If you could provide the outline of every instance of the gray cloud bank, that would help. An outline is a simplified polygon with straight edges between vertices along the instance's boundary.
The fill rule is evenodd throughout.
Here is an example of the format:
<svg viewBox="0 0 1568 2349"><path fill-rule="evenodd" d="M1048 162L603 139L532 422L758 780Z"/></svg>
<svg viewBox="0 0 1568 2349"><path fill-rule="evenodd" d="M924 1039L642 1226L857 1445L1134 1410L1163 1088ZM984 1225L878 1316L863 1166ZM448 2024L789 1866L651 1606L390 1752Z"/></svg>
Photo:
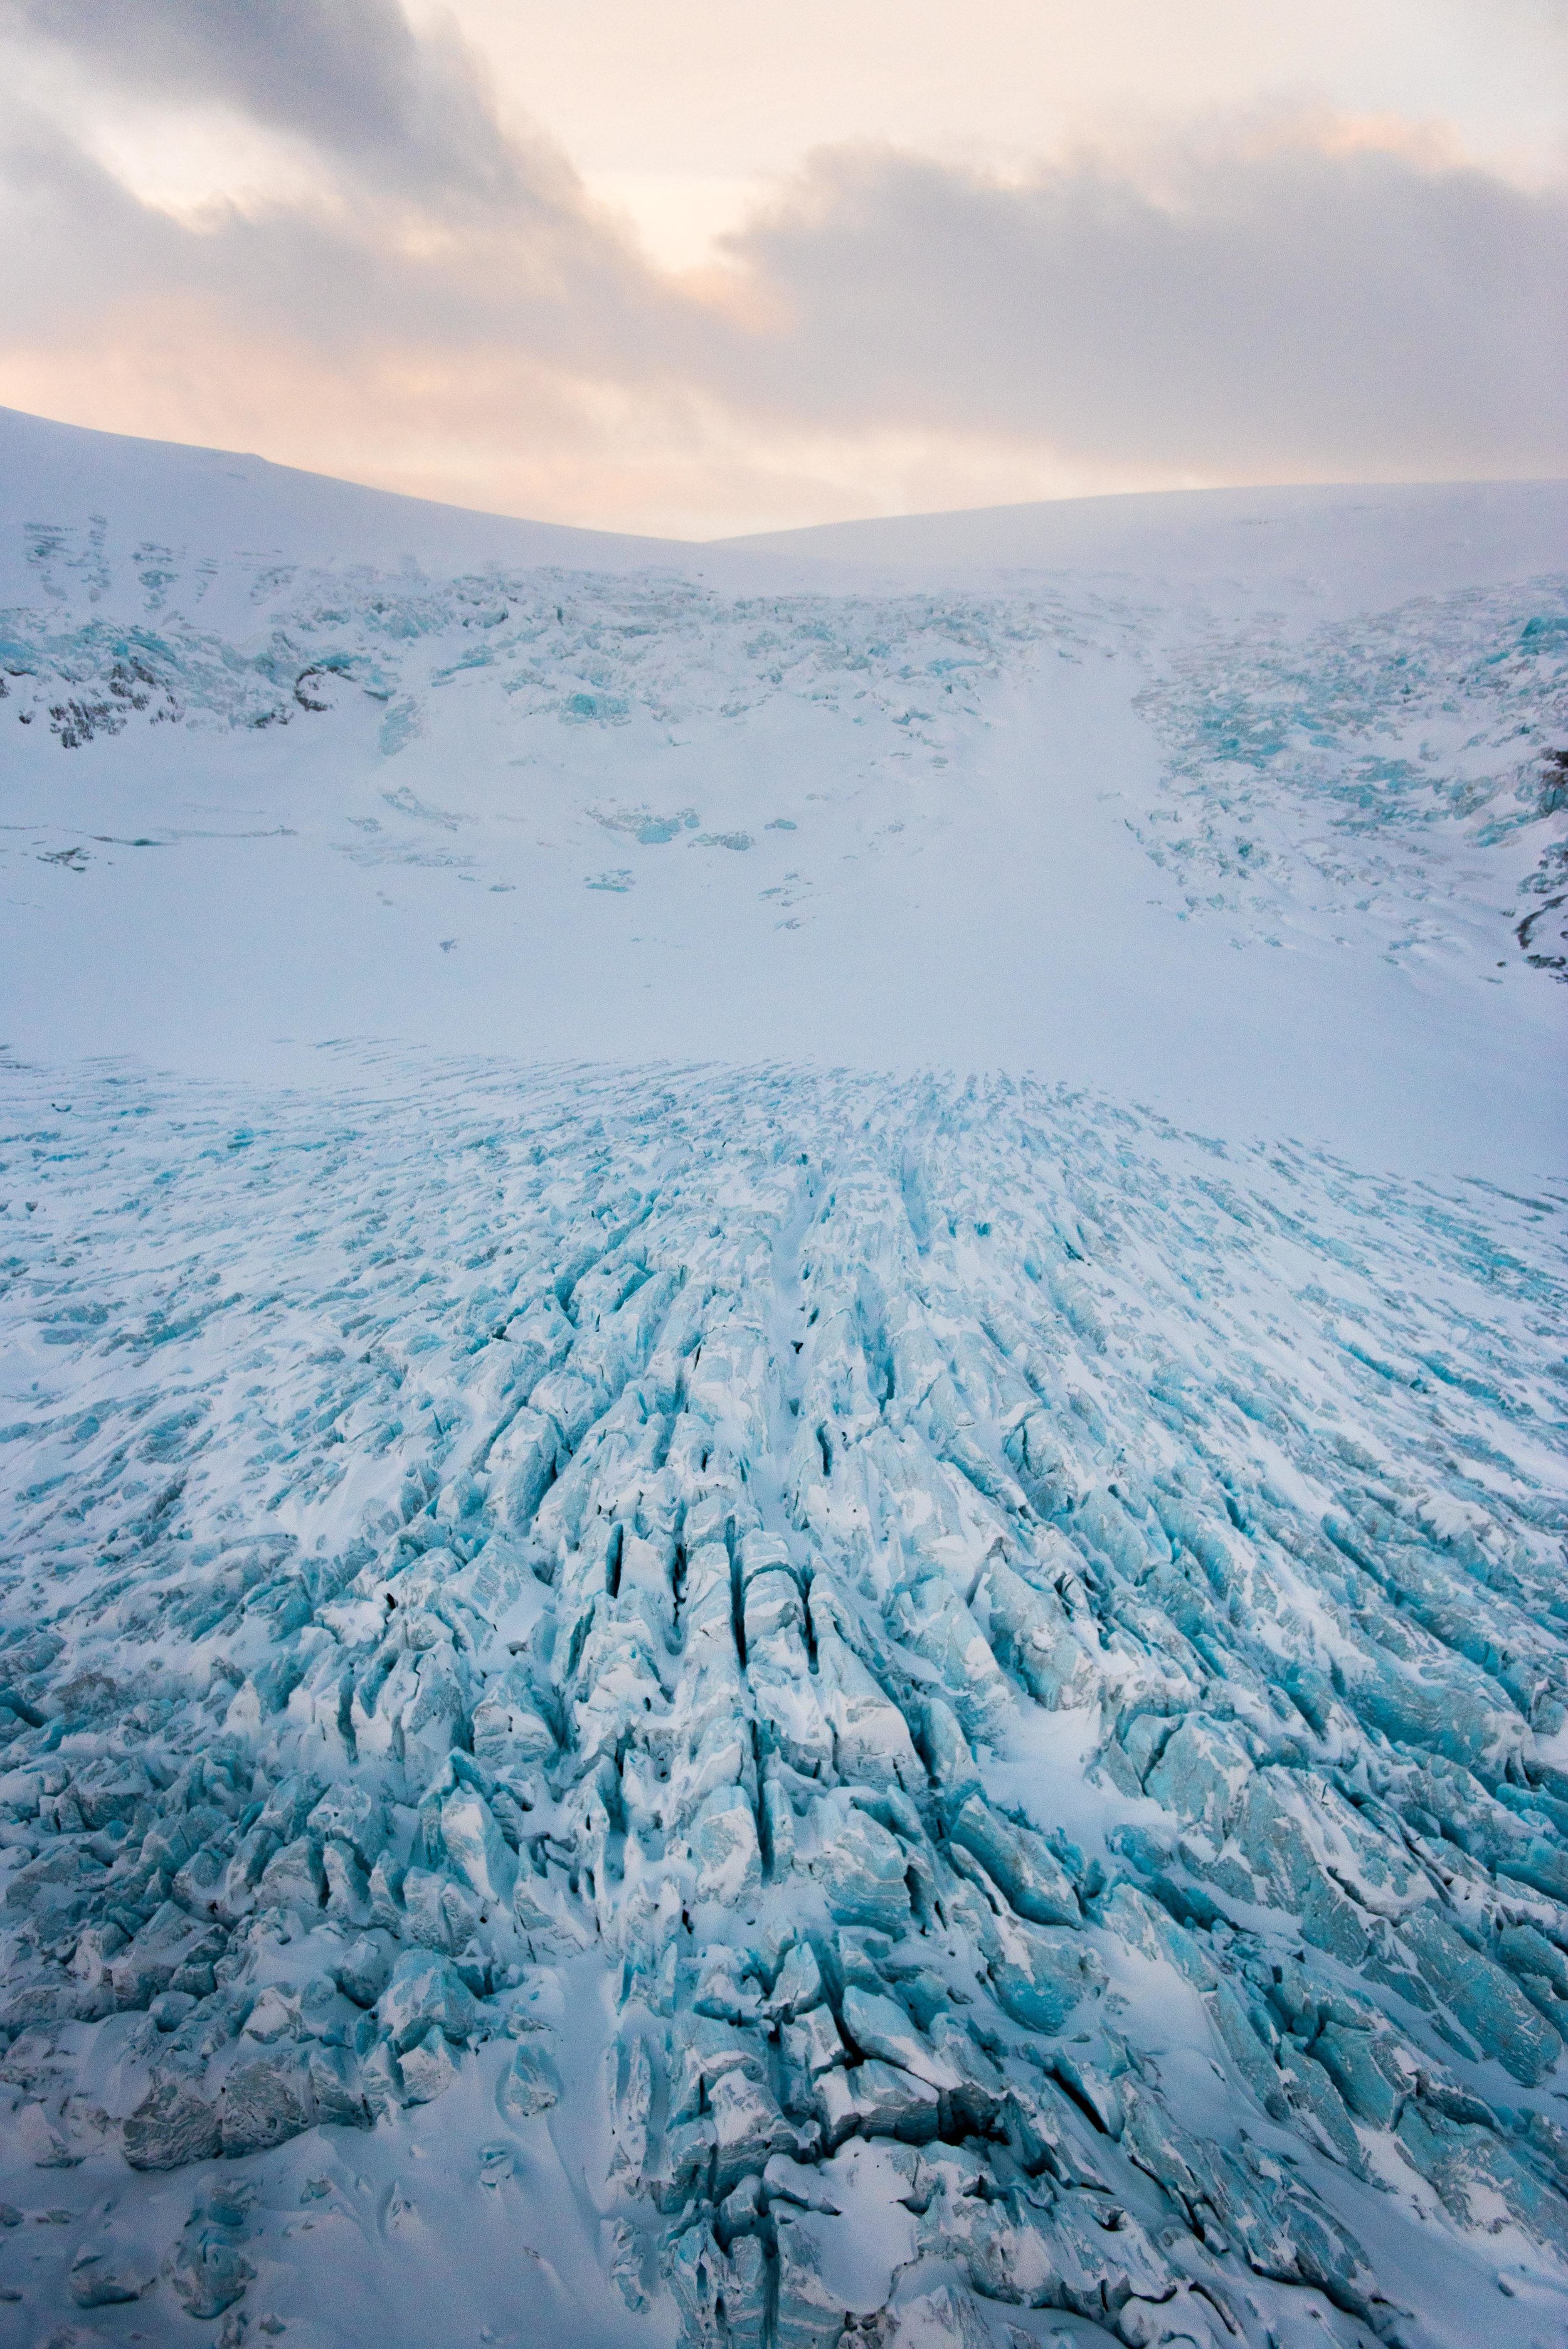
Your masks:
<svg viewBox="0 0 1568 2349"><path fill-rule="evenodd" d="M1087 452L1200 468L1261 464L1553 470L1568 450L1568 196L1527 193L1478 170L1427 170L1387 151L1331 152L1294 142L1188 160L1159 199L1091 161L1009 187L887 155L829 158L789 211L745 239L746 259L790 301L793 326L773 358L793 395L842 417L960 413L977 429L1049 438Z"/></svg>
<svg viewBox="0 0 1568 2349"><path fill-rule="evenodd" d="M9 0L0 27L128 103L221 109L285 138L314 160L316 193L181 222L136 200L60 118L11 108L0 124L0 361L112 347L119 371L166 367L177 334L182 366L219 400L240 362L305 398L359 401L391 431L584 434L594 404L620 435L698 460L705 435L725 445L923 433L1170 479L1541 473L1568 471L1568 187L1532 189L1387 147L1334 145L1302 126L1255 126L1158 158L1158 178L1089 157L1014 184L880 150L827 153L726 246L724 266L698 281L661 276L589 197L546 138L503 125L478 67L451 36L418 36L391 0Z"/></svg>
<svg viewBox="0 0 1568 2349"><path fill-rule="evenodd" d="M99 68L122 88L222 102L262 123L308 140L374 178L430 198L462 195L505 199L520 191L519 159L500 128L471 58L450 35L418 36L393 0L15 0L6 12L14 25Z"/></svg>

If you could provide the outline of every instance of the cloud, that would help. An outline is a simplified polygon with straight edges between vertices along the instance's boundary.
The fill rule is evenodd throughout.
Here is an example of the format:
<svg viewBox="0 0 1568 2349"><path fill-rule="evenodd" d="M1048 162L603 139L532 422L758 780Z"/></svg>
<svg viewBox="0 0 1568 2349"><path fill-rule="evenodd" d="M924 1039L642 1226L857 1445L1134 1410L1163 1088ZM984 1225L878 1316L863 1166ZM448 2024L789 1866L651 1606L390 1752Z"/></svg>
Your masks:
<svg viewBox="0 0 1568 2349"><path fill-rule="evenodd" d="M1568 191L1519 189L1492 174L1357 141L1293 133L1162 160L1158 184L1088 158L1016 185L890 153L831 154L731 247L789 314L755 387L785 405L828 418L950 423L1070 447L1081 454L1197 469L1558 470L1568 463Z"/></svg>
<svg viewBox="0 0 1568 2349"><path fill-rule="evenodd" d="M554 181L557 193L570 177L557 158L525 151L501 129L478 64L451 30L418 34L394 0L7 0L6 17L19 30L67 52L116 87L161 99L177 91L185 103L216 102L304 141L355 171L428 202L460 200L511 206L538 195L541 178Z"/></svg>
<svg viewBox="0 0 1568 2349"><path fill-rule="evenodd" d="M711 532L851 511L1184 481L1568 471L1568 188L1522 188L1418 143L1310 119L1249 121L1129 158L1083 155L1011 181L881 149L826 152L772 198L702 278L661 276L542 136L502 124L475 65L449 34L417 34L392 0L0 0L0 21L61 56L114 107L220 108L305 145L325 165L320 186L171 219L95 158L68 109L28 112L15 96L0 126L0 399L115 428L260 448L283 460L560 518Z"/></svg>

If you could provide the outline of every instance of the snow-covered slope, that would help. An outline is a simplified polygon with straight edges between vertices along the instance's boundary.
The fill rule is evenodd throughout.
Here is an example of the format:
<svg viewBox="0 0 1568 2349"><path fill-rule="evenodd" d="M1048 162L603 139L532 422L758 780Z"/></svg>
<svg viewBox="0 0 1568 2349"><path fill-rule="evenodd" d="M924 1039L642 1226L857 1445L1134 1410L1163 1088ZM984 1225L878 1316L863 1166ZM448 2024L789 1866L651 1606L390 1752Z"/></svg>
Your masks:
<svg viewBox="0 0 1568 2349"><path fill-rule="evenodd" d="M259 567L282 563L338 572L362 565L395 573L420 565L452 573L501 562L520 566L551 564L612 571L687 555L690 550L676 543L509 519L381 492L277 465L253 454L214 450L91 431L0 408L0 593L6 602L35 599L39 585L70 582L67 598L131 618L145 614L150 573L170 573L181 606L221 605L223 575L238 559L249 581Z"/></svg>
<svg viewBox="0 0 1568 2349"><path fill-rule="evenodd" d="M1337 618L1429 596L1485 587L1563 571L1568 538L1568 481L1544 481L1445 485L1303 486L1119 495L834 524L721 542L737 554L921 575L928 581L997 571L1088 574L1140 583L1189 583L1243 600L1265 595L1305 596L1320 611Z"/></svg>
<svg viewBox="0 0 1568 2349"><path fill-rule="evenodd" d="M1331 1140L1372 1162L1526 1174L1560 1162L1562 1105L1542 1076L1562 1047L1563 997L1530 965L1561 959L1567 630L1563 565L1546 567L1563 492L1496 487L1370 493L1284 492L1252 527L1234 493L1034 509L1032 549L1075 567L1017 571L1018 516L865 526L876 553L912 533L905 573L815 565L799 555L653 547L643 569L617 569L632 547L336 489L273 470L238 486L209 454L125 443L123 499L103 439L12 419L1 550L14 607L0 620L7 1038L23 1051L132 1050L188 1069L299 1071L292 1046L346 1033L521 1054L814 1056L872 1065L1003 1065L1114 1088L1206 1123ZM965 550L966 579L944 585L922 572L929 533ZM1485 542L1468 584L1453 547L1470 531ZM999 560L982 577L974 558L994 526ZM1238 580L1236 543L1271 554Z"/></svg>
<svg viewBox="0 0 1568 2349"><path fill-rule="evenodd" d="M1560 950L1568 617L1540 520L1555 492L1374 492L1386 520L1358 543L1341 492L1266 493L1292 543L1238 575L1235 500L1100 502L1103 512L866 526L875 544L609 551L263 471L239 537L222 458L127 446L11 419L1 725L8 1056L0 1151L0 2341L779 2349L1546 2344L1568 2323L1568 1772Z"/></svg>

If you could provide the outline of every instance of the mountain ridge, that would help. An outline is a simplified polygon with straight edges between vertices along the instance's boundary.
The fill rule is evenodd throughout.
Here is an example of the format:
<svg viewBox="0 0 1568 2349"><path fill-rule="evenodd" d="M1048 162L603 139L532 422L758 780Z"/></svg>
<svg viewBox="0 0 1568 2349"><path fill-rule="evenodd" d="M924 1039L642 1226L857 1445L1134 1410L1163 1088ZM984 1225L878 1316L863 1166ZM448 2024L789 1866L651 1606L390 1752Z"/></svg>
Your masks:
<svg viewBox="0 0 1568 2349"><path fill-rule="evenodd" d="M843 521L694 541L536 521L381 489L237 451L103 431L0 408L0 529L48 518L20 506L126 495L128 481L147 504L148 527L182 489L204 498L208 528L228 551L263 525L308 533L278 552L296 560L397 562L405 554L453 570L498 563L612 570L782 559L811 568L922 569L926 574L989 569L1149 569L1151 558L1203 577L1234 569L1239 556L1277 576L1273 550L1233 544L1233 530L1269 523L1290 531L1324 521L1340 533L1357 513L1382 515L1369 529L1384 538L1412 510L1433 509L1438 533L1461 538L1473 584L1557 566L1568 543L1568 481L1262 485L1193 491L1134 492Z"/></svg>

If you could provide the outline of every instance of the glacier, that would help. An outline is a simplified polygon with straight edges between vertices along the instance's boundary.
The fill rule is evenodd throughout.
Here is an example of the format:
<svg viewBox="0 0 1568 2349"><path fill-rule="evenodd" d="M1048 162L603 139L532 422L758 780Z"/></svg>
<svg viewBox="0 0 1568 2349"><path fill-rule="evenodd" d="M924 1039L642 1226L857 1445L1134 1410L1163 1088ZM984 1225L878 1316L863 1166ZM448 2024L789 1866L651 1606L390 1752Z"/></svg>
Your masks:
<svg viewBox="0 0 1568 2349"><path fill-rule="evenodd" d="M1568 496L1560 483L1109 498L966 522L964 516L696 549L491 520L284 473L253 459L158 448L0 415L1 994L5 1042L43 1061L122 1053L187 1071L313 1082L314 1048L335 1038L541 1060L813 1059L908 1073L925 1065L1042 1071L1213 1130L1331 1139L1361 1164L1523 1178L1561 1163L1568 1120L1546 1072L1562 1050L1563 743L1568 737Z"/></svg>
<svg viewBox="0 0 1568 2349"><path fill-rule="evenodd" d="M1568 2323L1568 1504L1557 912L1567 650L1550 492L1397 492L1362 525L1351 493L1274 493L1282 549L1238 571L1236 505L1106 500L1114 515L908 524L695 551L529 533L195 452L148 451L11 419L4 634L7 1050L0 1111L0 2343L661 2344L671 2349L1547 2347Z"/></svg>

